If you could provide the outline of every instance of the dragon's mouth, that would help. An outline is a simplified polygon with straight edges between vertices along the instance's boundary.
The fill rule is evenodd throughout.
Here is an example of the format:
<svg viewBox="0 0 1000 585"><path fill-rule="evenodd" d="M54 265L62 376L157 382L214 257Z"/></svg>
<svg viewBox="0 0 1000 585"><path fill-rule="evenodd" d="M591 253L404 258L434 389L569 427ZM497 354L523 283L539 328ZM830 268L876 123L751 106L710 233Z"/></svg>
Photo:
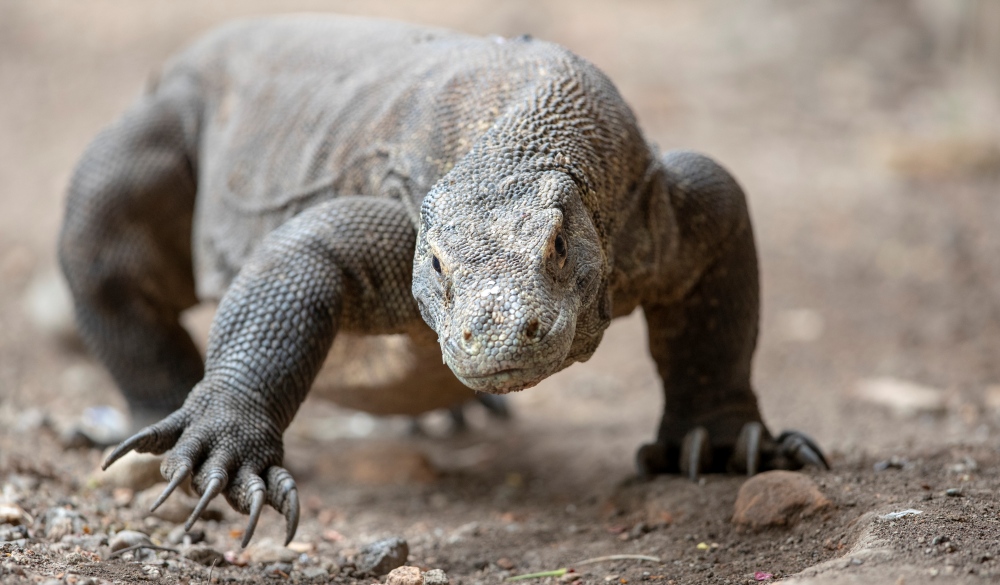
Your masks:
<svg viewBox="0 0 1000 585"><path fill-rule="evenodd" d="M547 376L546 374L533 370L521 368L511 368L488 373L464 373L454 372L457 378L464 384L474 390L495 394L504 394L522 390L535 385Z"/></svg>

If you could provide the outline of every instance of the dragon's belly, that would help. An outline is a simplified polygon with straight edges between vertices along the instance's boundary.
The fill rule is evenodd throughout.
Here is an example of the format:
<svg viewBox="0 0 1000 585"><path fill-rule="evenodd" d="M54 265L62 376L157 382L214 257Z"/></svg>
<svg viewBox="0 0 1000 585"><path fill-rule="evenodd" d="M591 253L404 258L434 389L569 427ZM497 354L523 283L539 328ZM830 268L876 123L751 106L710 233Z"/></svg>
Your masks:
<svg viewBox="0 0 1000 585"><path fill-rule="evenodd" d="M379 415L415 415L460 404L474 398L474 392L459 382L442 360L441 353L431 331L424 326L425 331L419 330L419 342L407 334L389 335L364 335L341 332L337 337L309 393L344 407ZM184 323L199 346L204 349L216 308L215 303L205 303L185 314Z"/></svg>
<svg viewBox="0 0 1000 585"><path fill-rule="evenodd" d="M310 393L331 401L341 406L378 415L417 415L431 410L453 406L474 398L474 392L459 382L443 362L437 344L427 345L417 343L407 335L381 335L369 336L341 333L337 337Z"/></svg>

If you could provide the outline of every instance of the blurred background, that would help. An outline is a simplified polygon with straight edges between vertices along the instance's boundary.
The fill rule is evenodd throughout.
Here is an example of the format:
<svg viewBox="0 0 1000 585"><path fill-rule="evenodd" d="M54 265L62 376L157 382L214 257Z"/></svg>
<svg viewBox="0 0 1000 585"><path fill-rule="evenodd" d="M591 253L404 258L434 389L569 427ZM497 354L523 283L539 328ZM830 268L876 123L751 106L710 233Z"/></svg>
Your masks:
<svg viewBox="0 0 1000 585"><path fill-rule="evenodd" d="M28 428L44 414L61 425L92 404L121 404L103 370L63 341L67 311L53 275L55 244L68 177L88 141L133 101L164 59L207 29L230 18L290 11L331 11L394 18L482 34L531 35L565 45L605 70L634 109L645 132L662 149L693 148L715 157L735 174L749 195L762 264L763 322L754 378L771 428L795 427L809 432L839 457L930 449L952 443L1000 444L1000 2L989 0L741 0L702 0L358 1L0 0L0 429ZM608 482L629 471L634 446L653 436L661 400L638 313L613 326L597 356L514 398L520 423L535 440L523 456L581 466L578 473ZM307 415L296 427L304 437L314 432ZM557 456L588 451L588 458Z"/></svg>

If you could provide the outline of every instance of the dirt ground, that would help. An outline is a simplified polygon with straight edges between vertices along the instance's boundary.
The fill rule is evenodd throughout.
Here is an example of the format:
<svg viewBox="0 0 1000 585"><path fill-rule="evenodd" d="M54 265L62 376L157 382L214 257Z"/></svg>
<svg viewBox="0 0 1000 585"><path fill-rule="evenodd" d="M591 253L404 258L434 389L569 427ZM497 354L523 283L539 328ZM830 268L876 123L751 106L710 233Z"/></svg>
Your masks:
<svg viewBox="0 0 1000 585"><path fill-rule="evenodd" d="M345 566L362 546L383 536L404 536L410 544L409 564L446 570L453 584L496 583L511 575L570 567L584 583L744 583L769 578L812 583L981 583L1000 581L1000 125L1000 6L989 0L823 0L558 1L370 2L0 0L0 513L16 504L28 536L1 522L0 581L65 583L356 582ZM473 411L471 432L455 437L410 437L405 420L377 421L310 401L286 435L289 468L296 474L305 504L290 571L267 576L261 563L208 567L167 551L110 558L103 536L134 527L164 544L175 523L144 515L141 494L95 486L96 450L62 448L58 435L86 406L121 403L107 375L85 355L55 340L45 318L58 312L58 298L39 297L39 281L51 272L64 192L72 167L89 139L128 105L165 57L213 25L237 16L311 9L390 17L487 34L532 34L570 47L608 72L660 148L694 148L716 157L737 176L749 194L762 263L763 319L754 377L768 426L806 430L828 451L833 470L807 472L833 506L790 527L750 532L730 522L742 477L709 476L699 485L677 478L632 482L634 450L653 435L662 401L638 313L612 326L598 355L513 398L516 419L502 424ZM218 503L218 519L200 522L212 550L238 552L243 518ZM263 516L256 541L280 541L284 522L273 510ZM627 560L578 565L583 559L616 554L650 555L660 562ZM923 513L894 520L879 517L911 508ZM51 530L60 518L70 518L66 531Z"/></svg>

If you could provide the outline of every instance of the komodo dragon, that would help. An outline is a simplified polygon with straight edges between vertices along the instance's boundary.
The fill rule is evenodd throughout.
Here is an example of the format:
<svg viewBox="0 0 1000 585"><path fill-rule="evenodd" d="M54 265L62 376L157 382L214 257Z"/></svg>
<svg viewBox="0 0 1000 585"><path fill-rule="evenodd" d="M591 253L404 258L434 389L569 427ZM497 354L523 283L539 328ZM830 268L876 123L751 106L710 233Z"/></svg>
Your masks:
<svg viewBox="0 0 1000 585"><path fill-rule="evenodd" d="M335 336L377 336L374 342L346 348L366 351L379 374L370 386L345 384L329 391L336 402L381 413L412 413L462 402L475 391L500 394L521 390L594 353L610 320L642 307L666 402L656 440L637 452L639 474L731 472L827 465L818 447L806 435L788 431L774 438L764 427L749 377L758 328L758 271L754 240L743 192L727 172L708 158L687 151L657 155L611 82L594 66L562 47L530 38L484 38L393 22L322 16L296 16L238 22L210 33L169 62L144 96L90 144L71 181L58 255L75 299L78 324L87 344L110 371L136 417L153 423L119 445L105 466L132 450L166 454L161 469L170 482L159 504L189 475L201 497L188 526L219 493L249 518L243 545L247 545L265 503L285 514L288 540L296 530L300 506L293 477L282 467L282 437L331 350ZM204 361L178 318L183 309L212 298L219 301Z"/></svg>

